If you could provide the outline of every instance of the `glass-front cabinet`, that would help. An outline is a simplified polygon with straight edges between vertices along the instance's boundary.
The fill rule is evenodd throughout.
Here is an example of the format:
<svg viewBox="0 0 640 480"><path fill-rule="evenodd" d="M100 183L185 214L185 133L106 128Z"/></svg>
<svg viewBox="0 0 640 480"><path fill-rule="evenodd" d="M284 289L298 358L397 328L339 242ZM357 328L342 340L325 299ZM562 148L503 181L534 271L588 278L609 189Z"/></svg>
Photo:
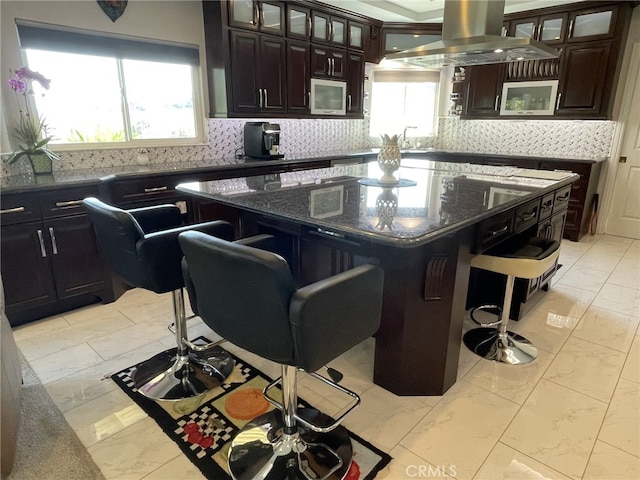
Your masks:
<svg viewBox="0 0 640 480"><path fill-rule="evenodd" d="M572 12L569 18L569 25L567 42L579 42L608 39L613 37L615 33L615 28L618 11L618 5L612 6L600 7Z"/></svg>
<svg viewBox="0 0 640 480"><path fill-rule="evenodd" d="M311 13L310 9L295 5L287 4L287 36L292 37L297 37L305 39L310 39L312 27L311 20Z"/></svg>
<svg viewBox="0 0 640 480"><path fill-rule="evenodd" d="M364 31L364 27L362 24L350 21L348 23L349 32L348 39L348 48L363 50Z"/></svg>
<svg viewBox="0 0 640 480"><path fill-rule="evenodd" d="M312 11L312 40L322 42L345 46L346 45L347 31L347 20L343 18L333 16L327 13Z"/></svg>
<svg viewBox="0 0 640 480"><path fill-rule="evenodd" d="M510 23L509 36L523 38L529 38L549 44L555 44L564 43L566 33L568 13L559 13L542 16L532 17L513 21Z"/></svg>
<svg viewBox="0 0 640 480"><path fill-rule="evenodd" d="M558 80L550 80L548 81L516 82L504 82L501 98L500 115L517 115L528 116L553 115L555 110L558 87Z"/></svg>
<svg viewBox="0 0 640 480"><path fill-rule="evenodd" d="M285 31L285 10L284 3L278 2L274 2L243 0L234 0L229 3L229 25L236 27L260 31L273 34L284 35Z"/></svg>

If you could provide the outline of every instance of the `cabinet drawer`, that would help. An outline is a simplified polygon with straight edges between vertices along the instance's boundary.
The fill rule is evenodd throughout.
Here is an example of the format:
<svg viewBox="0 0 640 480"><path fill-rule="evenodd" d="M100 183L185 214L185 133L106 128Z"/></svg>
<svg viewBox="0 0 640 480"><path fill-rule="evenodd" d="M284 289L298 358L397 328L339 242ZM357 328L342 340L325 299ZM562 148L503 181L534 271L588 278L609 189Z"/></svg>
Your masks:
<svg viewBox="0 0 640 480"><path fill-rule="evenodd" d="M571 193L571 186L569 185L555 192L554 199L553 212L554 214L562 210L567 208L569 201Z"/></svg>
<svg viewBox="0 0 640 480"><path fill-rule="evenodd" d="M494 245L510 235L513 230L514 210L510 210L498 215L483 222L478 226L476 248L477 253L479 253Z"/></svg>
<svg viewBox="0 0 640 480"><path fill-rule="evenodd" d="M553 192L542 197L539 214L539 221L549 217L552 213L555 195Z"/></svg>
<svg viewBox="0 0 640 480"><path fill-rule="evenodd" d="M39 203L36 194L9 194L1 196L0 217L0 221L2 225L7 225L27 222L41 218L41 212Z"/></svg>
<svg viewBox="0 0 640 480"><path fill-rule="evenodd" d="M82 204L83 199L90 196L98 197L98 186L79 186L53 190L38 195L40 203L43 217L48 218L78 214L84 211Z"/></svg>
<svg viewBox="0 0 640 480"><path fill-rule="evenodd" d="M133 180L129 181L117 182L114 186L114 200L116 204L124 204L134 202L164 198L170 198L176 195L175 187L180 183L179 178L173 177L156 177L156 178Z"/></svg>
<svg viewBox="0 0 640 480"><path fill-rule="evenodd" d="M540 199L536 199L527 203L527 204L521 206L516 209L514 219L514 232L517 233L521 232L534 225L538 222L540 206Z"/></svg>

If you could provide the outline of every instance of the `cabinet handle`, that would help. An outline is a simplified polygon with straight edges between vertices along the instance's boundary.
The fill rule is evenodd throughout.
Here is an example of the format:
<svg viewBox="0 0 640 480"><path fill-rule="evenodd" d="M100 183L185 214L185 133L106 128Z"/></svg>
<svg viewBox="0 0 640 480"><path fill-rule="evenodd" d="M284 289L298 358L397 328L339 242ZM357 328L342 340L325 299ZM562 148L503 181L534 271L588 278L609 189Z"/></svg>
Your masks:
<svg viewBox="0 0 640 480"><path fill-rule="evenodd" d="M562 93L558 93L558 95L556 103L556 110L559 110L560 103L561 99Z"/></svg>
<svg viewBox="0 0 640 480"><path fill-rule="evenodd" d="M255 2L254 4L254 8L253 23L254 25L258 26L259 20L259 11L258 6Z"/></svg>
<svg viewBox="0 0 640 480"><path fill-rule="evenodd" d="M263 109L263 91L262 89L258 89L259 97L259 108Z"/></svg>
<svg viewBox="0 0 640 480"><path fill-rule="evenodd" d="M264 10L260 9L259 23L260 21L259 26L262 27L264 26Z"/></svg>
<svg viewBox="0 0 640 480"><path fill-rule="evenodd" d="M309 92L311 91L307 92L306 105L310 107L310 100L311 92Z"/></svg>
<svg viewBox="0 0 640 480"><path fill-rule="evenodd" d="M144 193L152 193L160 191L164 191L168 190L168 188L167 186L163 186L161 187L145 188L144 191Z"/></svg>
<svg viewBox="0 0 640 480"><path fill-rule="evenodd" d="M347 95L348 107L348 111L351 111L352 105L352 97L349 93L349 95Z"/></svg>
<svg viewBox="0 0 640 480"><path fill-rule="evenodd" d="M55 234L54 228L53 227L49 227L49 232L51 239L53 254L56 255L58 254L57 244Z"/></svg>
<svg viewBox="0 0 640 480"><path fill-rule="evenodd" d="M490 236L491 237L495 237L495 236L508 231L508 225L505 225L505 226L496 230L490 231L488 232Z"/></svg>
<svg viewBox="0 0 640 480"><path fill-rule="evenodd" d="M574 20L573 18L570 22L568 32L567 38L572 38L573 34Z"/></svg>
<svg viewBox="0 0 640 480"><path fill-rule="evenodd" d="M267 108L268 106L268 93L267 89L263 89L264 95L264 108Z"/></svg>
<svg viewBox="0 0 640 480"><path fill-rule="evenodd" d="M535 38L537 41L541 41L540 40L542 29L542 23L537 26L537 32L535 36Z"/></svg>
<svg viewBox="0 0 640 480"><path fill-rule="evenodd" d="M564 196L558 197L556 197L556 201L563 201L569 198L570 193L568 192L563 195Z"/></svg>
<svg viewBox="0 0 640 480"><path fill-rule="evenodd" d="M41 254L41 255L44 259L47 255L44 243L44 240L42 230L38 229L37 234L40 246Z"/></svg>
<svg viewBox="0 0 640 480"><path fill-rule="evenodd" d="M312 22L311 17L308 17L307 20L307 34L310 38L312 35Z"/></svg>
<svg viewBox="0 0 640 480"><path fill-rule="evenodd" d="M545 210L546 210L552 207L553 203L553 200L549 200L542 205L542 209Z"/></svg>
<svg viewBox="0 0 640 480"><path fill-rule="evenodd" d="M498 111L498 110L500 95L497 95L495 100L494 107L494 111Z"/></svg>
<svg viewBox="0 0 640 480"><path fill-rule="evenodd" d="M331 22L329 21L327 25L328 25L328 40L332 41L333 37L333 26Z"/></svg>
<svg viewBox="0 0 640 480"><path fill-rule="evenodd" d="M535 217L536 215L536 211L534 210L531 212L526 212L520 215L520 220L522 221L526 221L531 219Z"/></svg>
<svg viewBox="0 0 640 480"><path fill-rule="evenodd" d="M0 214L17 213L26 211L24 206L19 206L21 207L18 207L7 209L0 210Z"/></svg>
<svg viewBox="0 0 640 480"><path fill-rule="evenodd" d="M68 207L80 205L82 202L82 200L74 200L72 201L56 202L55 206L58 207Z"/></svg>

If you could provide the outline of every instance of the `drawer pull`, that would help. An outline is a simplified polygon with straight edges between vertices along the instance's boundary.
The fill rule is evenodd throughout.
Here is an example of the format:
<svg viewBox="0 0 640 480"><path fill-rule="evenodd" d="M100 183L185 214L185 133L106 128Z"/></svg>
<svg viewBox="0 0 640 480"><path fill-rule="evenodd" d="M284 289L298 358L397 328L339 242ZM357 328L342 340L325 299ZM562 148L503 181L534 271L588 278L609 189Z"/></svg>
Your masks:
<svg viewBox="0 0 640 480"><path fill-rule="evenodd" d="M43 234L42 230L38 229L37 234L38 238L42 257L45 258L47 255L44 242Z"/></svg>
<svg viewBox="0 0 640 480"><path fill-rule="evenodd" d="M0 214L17 213L26 211L24 206L19 206L21 207L18 207L7 209L0 210Z"/></svg>
<svg viewBox="0 0 640 480"><path fill-rule="evenodd" d="M506 225L505 226L496 230L490 231L488 232L490 236L490 237L494 237L497 235L507 232L509 227L510 226Z"/></svg>
<svg viewBox="0 0 640 480"><path fill-rule="evenodd" d="M535 217L536 216L536 212L535 210L531 212L527 212L520 215L520 220L522 221L526 221L531 219Z"/></svg>
<svg viewBox="0 0 640 480"><path fill-rule="evenodd" d="M568 192L564 194L564 195L556 197L556 201L563 201L569 198L570 193Z"/></svg>
<svg viewBox="0 0 640 480"><path fill-rule="evenodd" d="M144 191L146 193L151 193L168 190L168 188L167 186L163 186L161 187L145 188Z"/></svg>
<svg viewBox="0 0 640 480"><path fill-rule="evenodd" d="M545 210L552 208L553 204L553 200L549 200L542 205L542 209Z"/></svg>
<svg viewBox="0 0 640 480"><path fill-rule="evenodd" d="M57 245L54 228L50 226L49 230L49 234L50 234L53 252L54 255L57 255L58 253Z"/></svg>
<svg viewBox="0 0 640 480"><path fill-rule="evenodd" d="M62 207L60 208L75 206L80 205L82 202L82 200L74 200L72 201L56 202L56 207Z"/></svg>

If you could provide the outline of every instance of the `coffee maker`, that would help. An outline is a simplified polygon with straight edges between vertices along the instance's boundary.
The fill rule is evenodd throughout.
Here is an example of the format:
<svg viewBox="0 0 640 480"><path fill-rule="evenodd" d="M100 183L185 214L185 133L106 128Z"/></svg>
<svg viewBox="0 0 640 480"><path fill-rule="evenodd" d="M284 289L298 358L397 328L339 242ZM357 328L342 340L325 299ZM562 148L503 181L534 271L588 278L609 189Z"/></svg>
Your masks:
<svg viewBox="0 0 640 480"><path fill-rule="evenodd" d="M279 154L280 132L280 128L279 124L273 124L266 122L247 122L244 126L244 153L246 157L265 159L272 159L283 158L285 155Z"/></svg>

